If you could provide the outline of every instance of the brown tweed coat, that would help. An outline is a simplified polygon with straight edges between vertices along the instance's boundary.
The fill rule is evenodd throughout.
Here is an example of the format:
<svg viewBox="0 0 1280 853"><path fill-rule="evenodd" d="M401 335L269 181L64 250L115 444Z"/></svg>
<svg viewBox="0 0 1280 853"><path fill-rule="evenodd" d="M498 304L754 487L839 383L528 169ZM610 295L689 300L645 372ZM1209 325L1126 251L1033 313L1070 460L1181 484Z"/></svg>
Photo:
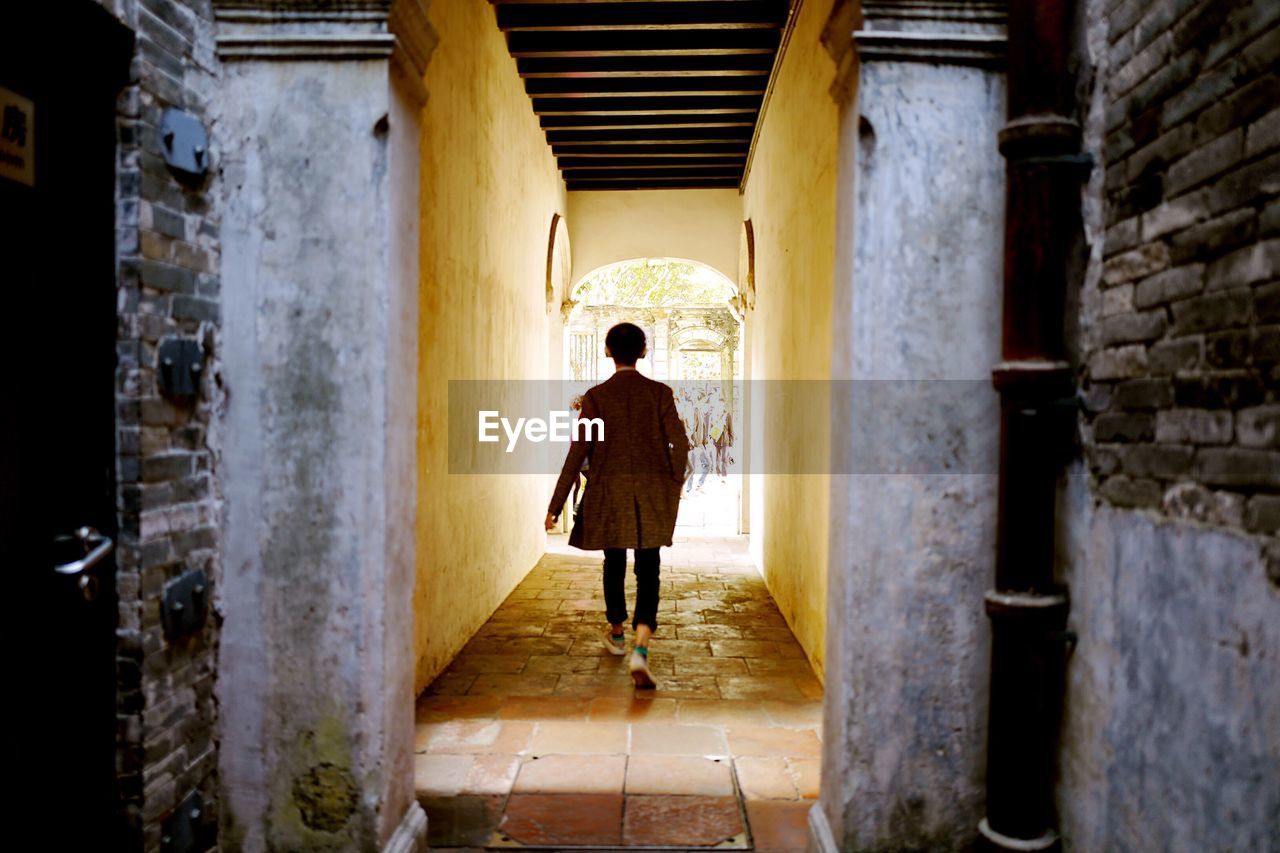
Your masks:
<svg viewBox="0 0 1280 853"><path fill-rule="evenodd" d="M548 510L557 517L584 462L589 460L586 487L582 495L581 514L570 535L570 544L585 551L612 548L652 548L672 544L689 447L684 425L678 415L672 389L633 370L619 370L610 379L589 389L583 397L580 418L602 418L604 440L572 442Z"/></svg>

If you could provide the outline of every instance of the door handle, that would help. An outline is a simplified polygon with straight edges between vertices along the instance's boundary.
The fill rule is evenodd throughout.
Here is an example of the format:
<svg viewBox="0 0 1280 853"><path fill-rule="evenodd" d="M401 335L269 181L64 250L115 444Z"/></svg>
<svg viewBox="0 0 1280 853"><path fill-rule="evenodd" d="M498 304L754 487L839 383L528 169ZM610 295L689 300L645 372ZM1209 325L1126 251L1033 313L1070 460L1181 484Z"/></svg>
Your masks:
<svg viewBox="0 0 1280 853"><path fill-rule="evenodd" d="M77 560L55 565L53 570L60 575L71 576L81 574L103 560L114 548L113 542L110 538L100 534L95 528L81 527L75 533L75 538L79 539L87 550L85 556Z"/></svg>

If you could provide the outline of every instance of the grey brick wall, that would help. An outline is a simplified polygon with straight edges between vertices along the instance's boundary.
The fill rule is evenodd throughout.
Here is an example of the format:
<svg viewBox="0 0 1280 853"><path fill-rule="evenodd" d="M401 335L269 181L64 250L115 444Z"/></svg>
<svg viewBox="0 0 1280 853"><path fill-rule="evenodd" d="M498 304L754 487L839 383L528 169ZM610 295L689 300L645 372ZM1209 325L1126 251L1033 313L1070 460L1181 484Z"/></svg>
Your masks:
<svg viewBox="0 0 1280 853"><path fill-rule="evenodd" d="M130 83L119 100L117 214L118 298L117 435L120 526L118 660L118 768L122 849L161 850L163 822L192 791L202 793L206 824L216 827L217 805L214 679L218 620L212 612L201 632L169 641L162 628L160 603L167 585L187 570L203 568L216 588L219 570L219 494L216 462L206 444L211 416L221 397L218 377L219 279L219 220L210 178L194 183L179 183L166 167L158 126L163 109L172 106L189 110L208 125L205 98L217 74L209 0L102 0L103 5L135 31L136 43ZM161 395L157 377L158 342L173 335L199 340L206 354L200 392L193 400L173 400Z"/></svg>
<svg viewBox="0 0 1280 853"><path fill-rule="evenodd" d="M1103 148L1106 235L1101 290L1088 326L1085 378L1087 456L1100 496L1116 505L1145 508L1272 537L1280 530L1280 209L1280 81L1280 4L1267 0L1115 0L1104 5L1108 15L1105 142Z"/></svg>

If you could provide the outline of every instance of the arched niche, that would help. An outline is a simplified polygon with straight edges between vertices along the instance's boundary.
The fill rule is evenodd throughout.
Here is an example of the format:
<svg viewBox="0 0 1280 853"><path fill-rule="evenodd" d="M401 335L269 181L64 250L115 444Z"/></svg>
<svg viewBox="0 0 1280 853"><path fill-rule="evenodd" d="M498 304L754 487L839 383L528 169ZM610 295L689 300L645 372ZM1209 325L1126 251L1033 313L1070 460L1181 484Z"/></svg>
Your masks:
<svg viewBox="0 0 1280 853"><path fill-rule="evenodd" d="M755 265L755 241L752 221L748 218L742 224L739 246L739 260L738 273L739 291L742 297L743 308L754 309L756 298Z"/></svg>
<svg viewBox="0 0 1280 853"><path fill-rule="evenodd" d="M552 217L548 244L546 270L546 309L549 315L553 310L561 309L564 303L569 302L572 271L572 262L568 229L564 217L555 212Z"/></svg>

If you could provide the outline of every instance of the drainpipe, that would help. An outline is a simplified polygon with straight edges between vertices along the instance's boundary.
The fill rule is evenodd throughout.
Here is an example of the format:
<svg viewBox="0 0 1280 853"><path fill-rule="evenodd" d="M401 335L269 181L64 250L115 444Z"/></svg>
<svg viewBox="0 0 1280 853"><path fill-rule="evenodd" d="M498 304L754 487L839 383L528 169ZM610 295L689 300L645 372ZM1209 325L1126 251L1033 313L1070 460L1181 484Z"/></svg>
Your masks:
<svg viewBox="0 0 1280 853"><path fill-rule="evenodd" d="M1071 444L1074 386L1064 335L1064 300L1080 215L1080 185L1086 161L1080 156L1080 125L1072 118L1074 83L1069 67L1074 0L1010 0L1008 23L1008 122L998 136L1007 174L1002 360L993 370L993 382L1001 398L1001 438L995 588L984 597L992 628L992 646L987 765L987 814L978 826L986 849L1029 851L1058 849L1052 793L1064 677L1067 595L1053 580L1056 480Z"/></svg>

